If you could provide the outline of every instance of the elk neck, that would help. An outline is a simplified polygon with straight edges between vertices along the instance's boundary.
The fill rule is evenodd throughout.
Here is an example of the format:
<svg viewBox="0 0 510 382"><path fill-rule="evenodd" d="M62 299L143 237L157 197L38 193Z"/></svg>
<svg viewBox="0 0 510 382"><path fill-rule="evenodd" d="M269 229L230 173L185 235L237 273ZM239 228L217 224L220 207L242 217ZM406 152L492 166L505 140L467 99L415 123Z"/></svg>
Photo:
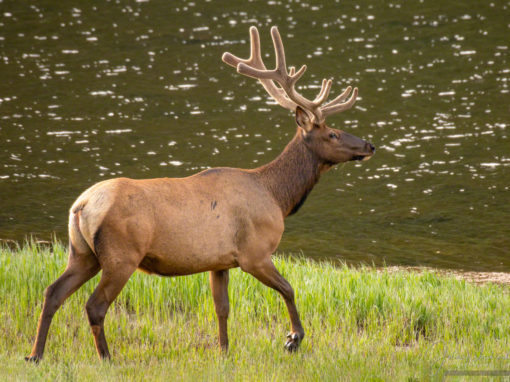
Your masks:
<svg viewBox="0 0 510 382"><path fill-rule="evenodd" d="M325 163L314 153L308 148L299 128L294 137L279 156L271 162L254 170L260 181L271 193L281 209L284 217L294 214L302 205L310 192L318 181L322 172L328 169L332 165Z"/></svg>

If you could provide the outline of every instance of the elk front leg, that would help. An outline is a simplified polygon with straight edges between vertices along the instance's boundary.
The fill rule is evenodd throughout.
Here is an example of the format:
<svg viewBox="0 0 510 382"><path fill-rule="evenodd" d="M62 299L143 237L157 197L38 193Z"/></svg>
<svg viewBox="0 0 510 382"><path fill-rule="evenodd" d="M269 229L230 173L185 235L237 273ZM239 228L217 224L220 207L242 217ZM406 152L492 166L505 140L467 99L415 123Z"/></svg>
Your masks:
<svg viewBox="0 0 510 382"><path fill-rule="evenodd" d="M219 337L219 343L222 351L228 351L228 338L227 323L229 312L229 303L228 290L229 274L228 270L223 270L219 271L210 271L210 283L218 321Z"/></svg>
<svg viewBox="0 0 510 382"><path fill-rule="evenodd" d="M287 340L284 348L291 352L296 351L305 335L294 300L294 292L291 286L283 276L278 271L269 257L267 258L244 267L241 268L252 275L264 284L279 292L283 297L287 307L291 323L291 331L287 336Z"/></svg>

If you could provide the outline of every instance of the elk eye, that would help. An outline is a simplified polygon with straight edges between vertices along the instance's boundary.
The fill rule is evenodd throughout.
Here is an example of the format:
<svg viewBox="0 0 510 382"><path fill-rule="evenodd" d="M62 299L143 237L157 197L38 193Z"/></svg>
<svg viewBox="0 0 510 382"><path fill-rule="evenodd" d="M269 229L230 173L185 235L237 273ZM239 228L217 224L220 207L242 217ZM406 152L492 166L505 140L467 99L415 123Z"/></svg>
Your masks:
<svg viewBox="0 0 510 382"><path fill-rule="evenodd" d="M329 135L330 138L332 139L336 139L338 138L337 135L333 132L332 131Z"/></svg>

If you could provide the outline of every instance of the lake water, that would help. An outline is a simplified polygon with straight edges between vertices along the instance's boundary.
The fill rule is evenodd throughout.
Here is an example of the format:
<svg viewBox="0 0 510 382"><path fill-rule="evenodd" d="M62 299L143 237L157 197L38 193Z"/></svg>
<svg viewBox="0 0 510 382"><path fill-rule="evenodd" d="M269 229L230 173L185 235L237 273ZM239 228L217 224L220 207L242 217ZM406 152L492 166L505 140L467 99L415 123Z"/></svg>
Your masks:
<svg viewBox="0 0 510 382"><path fill-rule="evenodd" d="M67 212L74 199L87 187L100 180L121 176L137 178L186 176L212 166L252 168L273 160L292 137L296 127L291 113L273 104L256 81L241 76L220 60L224 50L245 58L249 51L248 27L258 25L268 66L274 65L269 26L278 25L285 45L288 65L308 65L308 71L300 81L300 91L313 98L323 77L334 79L332 97L351 84L360 88L360 97L353 109L327 119L330 126L340 128L373 142L379 150L369 162L343 164L323 177L299 213L288 219L279 250L317 258L334 258L357 264L419 265L482 271L510 271L510 61L510 2L395 1L317 2L295 1L229 2L131 1L0 1L0 239L21 240L31 234L46 240L53 234L66 241Z"/></svg>

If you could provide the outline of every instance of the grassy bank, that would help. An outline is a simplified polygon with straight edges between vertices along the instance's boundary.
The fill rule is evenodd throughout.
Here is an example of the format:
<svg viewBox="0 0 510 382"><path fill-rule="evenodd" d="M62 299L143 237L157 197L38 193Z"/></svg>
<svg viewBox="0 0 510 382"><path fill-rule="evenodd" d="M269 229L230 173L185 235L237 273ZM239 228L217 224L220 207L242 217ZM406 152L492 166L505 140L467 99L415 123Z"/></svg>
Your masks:
<svg viewBox="0 0 510 382"><path fill-rule="evenodd" d="M297 303L307 335L298 354L285 354L283 344L289 325L287 312L280 296L240 270L232 270L230 288L231 314L229 319L230 349L228 356L221 355L217 349L216 319L206 274L175 278L164 278L135 273L106 317L106 332L113 358L112 363L101 363L97 358L83 306L98 281L97 276L69 298L54 318L46 348L45 358L38 366L25 364L22 358L30 352L42 303L44 289L60 275L66 264L66 249L57 243L52 251L31 245L12 250L4 248L0 252L0 380L78 380L107 379L161 380L165 379L226 380L336 380L340 378L397 380L434 378L449 369L510 369L510 287L491 284L481 286L428 272L378 272L372 268L355 269L316 263L301 259L276 258L277 267L295 288Z"/></svg>

